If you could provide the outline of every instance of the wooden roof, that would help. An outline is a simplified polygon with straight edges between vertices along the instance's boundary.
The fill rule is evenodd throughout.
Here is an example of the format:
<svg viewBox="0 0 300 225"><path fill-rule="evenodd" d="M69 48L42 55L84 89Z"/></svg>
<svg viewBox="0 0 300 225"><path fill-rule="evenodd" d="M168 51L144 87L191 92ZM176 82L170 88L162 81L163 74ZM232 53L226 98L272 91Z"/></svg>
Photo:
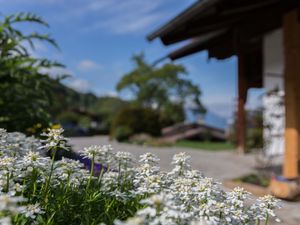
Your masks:
<svg viewBox="0 0 300 225"><path fill-rule="evenodd" d="M237 54L238 49L242 49L246 52L254 46L260 46L263 35L277 28L281 27L282 21L282 15L286 12L300 6L300 0L203 0L197 2L163 26L147 36L148 40L152 40L159 37L165 45L168 45L187 40L190 42L183 47L169 54L168 57L174 60L203 50L207 50L210 57L221 59L227 58Z"/></svg>

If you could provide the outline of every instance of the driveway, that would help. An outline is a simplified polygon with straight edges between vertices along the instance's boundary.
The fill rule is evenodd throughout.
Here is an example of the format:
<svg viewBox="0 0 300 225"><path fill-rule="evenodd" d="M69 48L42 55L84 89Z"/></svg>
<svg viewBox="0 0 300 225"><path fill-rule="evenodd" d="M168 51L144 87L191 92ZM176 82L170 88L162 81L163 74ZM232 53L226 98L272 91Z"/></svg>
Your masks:
<svg viewBox="0 0 300 225"><path fill-rule="evenodd" d="M196 150L188 148L176 147L155 147L141 146L110 141L107 136L94 136L92 137L81 137L71 138L70 142L73 146L73 149L77 152L86 147L92 145L96 145L111 144L115 151L124 151L131 152L137 159L139 155L149 152L156 154L160 159L160 166L162 170L171 170L172 168L171 161L174 154L181 152L185 152L192 157L192 167L203 172L206 176L215 178L220 181L228 179L233 178L249 173L254 170L255 164L255 158L251 155L242 156L237 154L233 151L217 151L219 152L210 151Z"/></svg>

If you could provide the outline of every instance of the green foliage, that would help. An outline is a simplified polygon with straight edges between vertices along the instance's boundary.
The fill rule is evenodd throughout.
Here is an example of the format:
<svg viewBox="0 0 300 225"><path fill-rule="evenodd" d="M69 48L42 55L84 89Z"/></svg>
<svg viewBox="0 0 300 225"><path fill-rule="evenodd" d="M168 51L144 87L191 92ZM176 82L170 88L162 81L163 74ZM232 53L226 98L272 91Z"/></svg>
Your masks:
<svg viewBox="0 0 300 225"><path fill-rule="evenodd" d="M161 122L165 125L170 125L184 120L184 106L187 104L193 104L195 113L204 113L205 110L200 100L201 92L198 86L194 84L189 80L184 77L188 74L182 65L177 65L168 63L159 68L154 68L150 65L146 63L143 55L138 55L133 57L133 60L135 64L135 69L129 73L124 75L117 85L117 90L121 91L126 89L132 92L135 98L135 101L138 106L155 108L161 115Z"/></svg>
<svg viewBox="0 0 300 225"><path fill-rule="evenodd" d="M253 149L258 149L262 148L264 144L263 135L263 121L262 110L263 109L259 108L255 110L248 110L246 113L246 127L247 131L246 142L246 146L247 150L251 151ZM232 129L229 135L229 139L232 143L236 144L237 142L237 133L236 135L237 130L236 119L232 125Z"/></svg>
<svg viewBox="0 0 300 225"><path fill-rule="evenodd" d="M264 187L268 187L270 183L270 177L266 176L262 174L259 174L254 173L239 177L241 178L237 178L233 181L243 182L252 184L257 185Z"/></svg>
<svg viewBox="0 0 300 225"><path fill-rule="evenodd" d="M27 13L20 13L5 17L0 23L0 94L0 126L5 128L9 131L15 130L20 131L27 132L38 124L42 127L48 126L50 122L50 115L47 111L51 103L51 94L53 81L49 78L48 73L43 71L48 71L53 67L61 67L62 65L56 62L53 62L43 58L35 58L31 56L25 46L29 44L30 47L34 49L34 40L44 41L57 47L56 42L48 35L41 34L34 32L29 34L25 34L13 26L25 22L35 23L45 27L49 25L39 17L33 14Z"/></svg>
<svg viewBox="0 0 300 225"><path fill-rule="evenodd" d="M247 133L247 141L246 145L247 149L258 149L263 147L263 129L261 128L250 128Z"/></svg>
<svg viewBox="0 0 300 225"><path fill-rule="evenodd" d="M130 136L134 134L145 133L155 136L160 135L161 125L159 121L159 114L151 108L145 108L135 107L131 106L123 109L117 114L113 121L111 132L111 136L116 138L122 141L127 140Z"/></svg>
<svg viewBox="0 0 300 225"><path fill-rule="evenodd" d="M78 114L74 112L70 111L65 111L63 112L57 116L58 121L60 121L60 123L65 124L67 123L76 124L78 123Z"/></svg>
<svg viewBox="0 0 300 225"><path fill-rule="evenodd" d="M101 119L100 129L101 133L103 133L108 134L110 130L112 123L113 120L117 113L122 109L129 106L129 102L123 100L117 97L111 97L107 96L105 97L99 97L92 106L91 104L90 110L94 113L98 115Z"/></svg>
<svg viewBox="0 0 300 225"><path fill-rule="evenodd" d="M117 126L114 131L113 134L116 140L120 142L127 141L131 135L133 135L134 132L132 131L130 127L126 126L124 126L120 125L122 126Z"/></svg>
<svg viewBox="0 0 300 225"><path fill-rule="evenodd" d="M248 125L246 145L247 149L256 149L263 148L263 120L262 109L260 108L256 109L258 110L247 111L247 127Z"/></svg>
<svg viewBox="0 0 300 225"><path fill-rule="evenodd" d="M166 103L164 107L164 110L160 112L160 122L163 128L164 127L165 127L173 125L175 123L179 122L184 121L185 117L184 107L180 104L169 102L170 103Z"/></svg>

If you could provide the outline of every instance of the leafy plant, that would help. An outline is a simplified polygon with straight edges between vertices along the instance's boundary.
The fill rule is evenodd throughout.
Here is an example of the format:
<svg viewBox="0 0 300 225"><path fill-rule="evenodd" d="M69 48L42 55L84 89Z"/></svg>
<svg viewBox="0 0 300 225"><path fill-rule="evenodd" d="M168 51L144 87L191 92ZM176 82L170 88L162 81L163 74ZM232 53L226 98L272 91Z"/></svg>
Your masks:
<svg viewBox="0 0 300 225"><path fill-rule="evenodd" d="M40 128L49 126L50 120L50 115L47 111L51 103L51 97L52 85L55 81L50 78L47 71L54 67L62 67L62 65L44 58L35 58L29 53L29 48L34 49L35 46L34 41L44 41L58 48L56 42L48 35L35 32L25 34L20 30L16 28L17 25L25 23L32 23L47 27L49 25L40 17L30 13L18 13L18 14L7 16L0 23L0 109L0 126L5 128L10 131L20 131L30 133L38 123Z"/></svg>

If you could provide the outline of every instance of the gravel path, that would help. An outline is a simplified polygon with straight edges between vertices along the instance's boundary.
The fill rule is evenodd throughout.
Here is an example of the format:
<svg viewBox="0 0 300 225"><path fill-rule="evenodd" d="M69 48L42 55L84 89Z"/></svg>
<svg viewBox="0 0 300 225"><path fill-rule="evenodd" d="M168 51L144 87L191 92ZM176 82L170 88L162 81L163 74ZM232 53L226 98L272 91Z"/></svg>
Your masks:
<svg viewBox="0 0 300 225"><path fill-rule="evenodd" d="M161 169L165 170L169 170L172 168L171 161L174 154L181 152L185 152L192 156L192 164L193 168L202 171L206 176L213 177L218 180L221 181L232 178L235 178L253 171L255 164L255 160L253 156L249 155L243 156L236 154L232 151L222 151L214 152L210 151L194 150L189 148L175 147L151 147L134 145L115 142L110 140L105 136L94 136L92 137L81 137L71 138L70 144L71 143L75 151L79 151L85 147L92 145L107 144L111 144L115 151L125 151L130 152L137 157L142 154L148 152L156 154L160 159L160 163Z"/></svg>
<svg viewBox="0 0 300 225"><path fill-rule="evenodd" d="M216 152L200 150L194 150L189 148L175 147L148 147L114 142L109 140L107 136L95 136L91 137L81 137L71 138L70 141L75 151L79 151L85 147L92 145L112 144L114 151L129 151L137 157L142 154L148 152L156 154L160 159L160 165L162 170L169 170L173 167L170 165L173 155L180 152L185 152L192 156L192 164L193 168L202 171L206 176L214 178L219 181L223 181L243 175L247 174L255 170L256 161L254 155L239 155L232 151L218 151ZM282 209L278 211L278 215L283 222L280 224L289 225L300 225L300 202L290 202L282 201ZM272 222L270 225L277 224Z"/></svg>

